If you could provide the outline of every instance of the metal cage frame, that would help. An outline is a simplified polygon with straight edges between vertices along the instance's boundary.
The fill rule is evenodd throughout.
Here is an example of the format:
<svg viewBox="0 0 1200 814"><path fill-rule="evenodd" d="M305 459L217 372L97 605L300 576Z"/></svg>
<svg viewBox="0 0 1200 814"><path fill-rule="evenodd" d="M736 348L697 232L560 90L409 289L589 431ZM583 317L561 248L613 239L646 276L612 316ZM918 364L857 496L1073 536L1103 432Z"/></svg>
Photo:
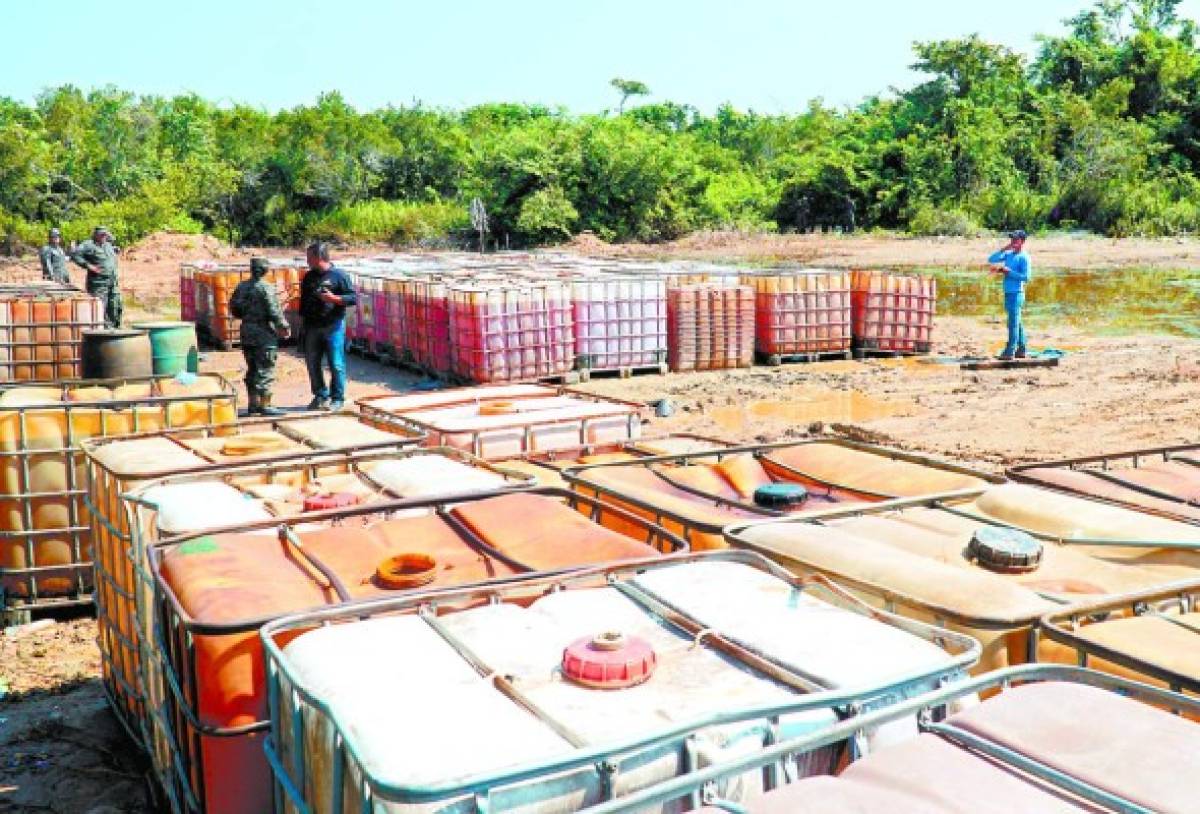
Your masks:
<svg viewBox="0 0 1200 814"><path fill-rule="evenodd" d="M980 655L980 644L973 638L871 608L823 576L796 577L760 556L745 551L693 552L664 558L600 566L568 574L547 574L394 598L364 600L342 606L289 615L265 625L260 632L266 656L272 733L264 746L277 784L277 810L313 811L303 799L303 766L287 765L277 746L283 726L291 728L293 744L302 746L300 700L320 713L328 713L327 705L300 686L275 638L282 633L367 618L373 615L415 612L435 626L439 605L468 601L501 602L507 593L539 594L605 585L616 587L622 594L688 636L701 636L725 655L802 693L800 700L738 709L668 726L652 734L577 750L574 754L548 761L521 765L500 771L448 778L445 782L418 786L391 786L363 778L364 805L369 808L378 803L437 803L464 796L473 797L478 814L493 810L488 796L503 787L572 770L593 770L601 776L603 786L612 792L611 776L623 760L634 759L650 750L672 747L683 749L692 732L705 727L767 718L772 724L764 734L764 748L776 742L780 715L827 709L844 718L887 705L959 680ZM938 646L950 656L944 665L896 675L879 682L850 689L832 689L807 674L803 668L763 652L729 634L708 628L647 588L629 583L638 574L692 562L730 562L748 565L786 582L798 591L809 591L838 608L885 623ZM343 757L362 765L353 734L335 726L335 771L331 804L334 814L342 814ZM284 693L285 680L291 692Z"/></svg>
<svg viewBox="0 0 1200 814"><path fill-rule="evenodd" d="M152 420L170 429L173 405L204 403L208 418L202 425L218 431L235 423L215 420L218 404L227 403L231 416L236 417L236 393L230 381L219 374L201 374L220 383L221 393L164 395L99 401L66 401L66 395L71 389L147 384L154 390L156 384L173 379L167 376L90 380L62 380L54 383L65 397L58 403L0 406L0 419L15 416L18 434L16 449L0 450L0 462L15 461L20 490L3 496L19 503L23 530L0 530L0 544L16 542L22 546L28 566L21 568L0 568L0 579L28 582L28 595L18 595L0 591L0 614L84 605L93 601L89 579L94 563L83 555L90 544L90 528L84 515L86 491L78 476L84 454L79 444L85 439L77 437L75 415L93 414L99 422L99 433L86 436L92 438L98 436L124 438L129 434L109 435L109 425L116 420L131 424L134 434L142 433L141 423ZM54 447L28 448L32 414L61 414L65 427L66 445ZM61 459L65 469L66 490L52 493L31 491L31 458L48 458ZM34 500L55 499L66 501L69 525L62 528L37 528L33 515ZM73 561L62 565L39 565L34 546L39 540L53 536L68 538ZM37 584L40 577L67 574L74 582L72 590L42 597ZM22 384L10 389L18 389L31 385Z"/></svg>
<svg viewBox="0 0 1200 814"><path fill-rule="evenodd" d="M195 662L195 637L252 633L277 617L267 617L220 624L198 622L184 609L159 572L163 551L198 538L215 534L291 528L300 524L377 516L384 520L395 513L428 508L446 517L454 504L498 497L516 492L556 498L583 514L598 525L606 512L645 526L664 554L688 549L684 540L639 518L626 515L621 510L567 490L522 483L513 489L464 492L427 498L386 501L345 509L317 512L193 532L165 539L146 547L155 589L154 627L155 642L146 650L159 668L165 687L163 708L148 711L169 745L172 765L167 776L158 776L177 812L205 812L202 741L203 737L239 737L268 731L270 722L266 719L238 727L213 727L204 723L197 708L198 678ZM472 546L519 570L533 570L491 547L453 517L450 526ZM293 546L316 572L323 574L337 593L337 576L309 551ZM143 656L143 680L149 682L155 678L148 673L151 663ZM434 450L422 448L407 454L434 454ZM553 573L568 573L589 567L585 565ZM138 498L127 495L127 503L138 504ZM456 455L467 456L459 450L450 451Z"/></svg>

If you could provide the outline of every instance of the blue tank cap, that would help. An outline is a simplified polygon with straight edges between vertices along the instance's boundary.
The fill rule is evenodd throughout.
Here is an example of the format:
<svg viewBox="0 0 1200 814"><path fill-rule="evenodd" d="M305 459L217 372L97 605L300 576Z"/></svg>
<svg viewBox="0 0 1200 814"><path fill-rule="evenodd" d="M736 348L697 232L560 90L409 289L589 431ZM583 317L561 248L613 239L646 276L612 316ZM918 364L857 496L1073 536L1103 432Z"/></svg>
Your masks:
<svg viewBox="0 0 1200 814"><path fill-rule="evenodd" d="M754 501L756 505L771 508L779 508L798 505L804 502L808 496L808 490L799 484L787 483L772 483L757 488L754 493Z"/></svg>
<svg viewBox="0 0 1200 814"><path fill-rule="evenodd" d="M982 567L998 572L1017 573L1032 571L1039 567L1043 554L1042 543L1026 532L1013 528L993 526L984 526L975 531L967 547L966 554L967 558L975 561Z"/></svg>

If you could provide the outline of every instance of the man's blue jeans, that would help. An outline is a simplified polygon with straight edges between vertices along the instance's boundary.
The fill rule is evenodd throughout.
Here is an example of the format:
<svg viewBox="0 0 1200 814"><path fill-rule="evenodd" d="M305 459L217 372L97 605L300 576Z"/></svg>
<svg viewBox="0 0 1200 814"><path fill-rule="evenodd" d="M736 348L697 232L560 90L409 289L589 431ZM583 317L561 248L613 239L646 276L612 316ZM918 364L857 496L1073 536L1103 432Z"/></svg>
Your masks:
<svg viewBox="0 0 1200 814"><path fill-rule="evenodd" d="M343 402L345 397L345 334L344 321L339 321L333 325L317 327L306 325L304 335L304 352L312 394L316 398L329 399L335 402ZM330 387L326 387L323 365L324 358L328 358L331 375Z"/></svg>
<svg viewBox="0 0 1200 814"><path fill-rule="evenodd" d="M1023 353L1026 349L1026 336L1022 319L1022 311L1025 300L1024 290L1019 292L1005 292L1004 297L1005 309L1007 317L1007 342L1002 355L1010 356L1018 351Z"/></svg>

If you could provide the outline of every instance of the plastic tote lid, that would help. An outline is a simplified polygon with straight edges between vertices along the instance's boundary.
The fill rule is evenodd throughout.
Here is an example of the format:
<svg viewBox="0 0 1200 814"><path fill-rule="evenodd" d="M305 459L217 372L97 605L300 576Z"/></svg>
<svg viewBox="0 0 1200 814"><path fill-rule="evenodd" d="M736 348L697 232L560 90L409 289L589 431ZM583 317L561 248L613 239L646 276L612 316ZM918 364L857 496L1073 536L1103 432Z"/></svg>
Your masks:
<svg viewBox="0 0 1200 814"><path fill-rule="evenodd" d="M772 483L757 488L754 493L754 501L756 505L768 508L778 508L798 505L804 502L808 496L808 490L799 484L785 483Z"/></svg>
<svg viewBox="0 0 1200 814"><path fill-rule="evenodd" d="M1035 538L1021 530L1006 527L984 526L974 533L967 547L967 557L975 561L981 566L990 570L1005 573L1020 573L1036 570L1040 565L1043 554L1043 545Z"/></svg>
<svg viewBox="0 0 1200 814"><path fill-rule="evenodd" d="M583 637L571 643L564 649L561 666L563 673L568 679L585 686L600 689L618 689L638 685L649 679L657 666L656 654L648 642L638 637L626 635L616 631L606 631L594 636Z"/></svg>

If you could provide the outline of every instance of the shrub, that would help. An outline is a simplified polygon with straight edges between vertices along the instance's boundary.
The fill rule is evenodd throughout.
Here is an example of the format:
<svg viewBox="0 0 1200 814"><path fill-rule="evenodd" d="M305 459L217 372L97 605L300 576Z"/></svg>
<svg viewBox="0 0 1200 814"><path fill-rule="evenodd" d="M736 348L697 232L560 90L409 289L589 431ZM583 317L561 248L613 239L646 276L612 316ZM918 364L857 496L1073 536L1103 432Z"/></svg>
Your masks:
<svg viewBox="0 0 1200 814"><path fill-rule="evenodd" d="M427 240L443 238L454 230L470 225L466 207L451 202L413 203L375 199L337 207L307 218L300 226L303 239L330 239L345 243L388 243L395 246L411 245Z"/></svg>
<svg viewBox="0 0 1200 814"><path fill-rule="evenodd" d="M776 225L771 216L778 206L780 195L777 184L744 171L734 171L715 176L705 189L703 201L706 216L712 226L719 229L734 229L748 231L776 231Z"/></svg>
<svg viewBox="0 0 1200 814"><path fill-rule="evenodd" d="M524 199L516 225L523 238L533 243L543 244L561 242L570 238L579 219L579 214L573 205L560 188L552 186L538 191Z"/></svg>
<svg viewBox="0 0 1200 814"><path fill-rule="evenodd" d="M981 233L980 225L966 212L957 208L941 208L930 205L922 205L911 217L909 223L909 233L919 236L939 236L972 237Z"/></svg>

